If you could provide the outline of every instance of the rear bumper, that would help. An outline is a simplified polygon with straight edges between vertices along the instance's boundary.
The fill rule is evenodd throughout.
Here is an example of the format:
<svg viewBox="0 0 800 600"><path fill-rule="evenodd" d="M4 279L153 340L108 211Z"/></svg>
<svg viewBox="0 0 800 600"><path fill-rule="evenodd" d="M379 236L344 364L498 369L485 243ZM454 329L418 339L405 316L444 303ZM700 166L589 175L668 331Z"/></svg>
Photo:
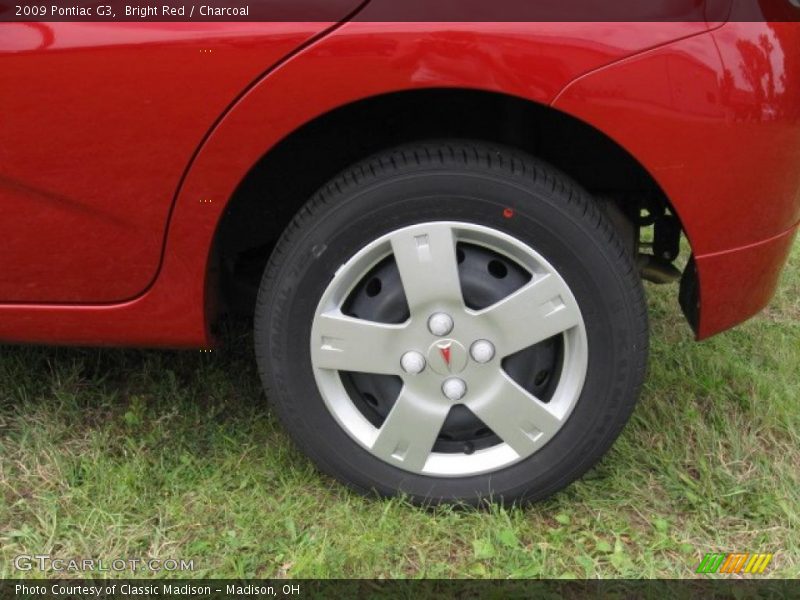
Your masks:
<svg viewBox="0 0 800 600"><path fill-rule="evenodd" d="M689 293L695 297L682 299L684 310L692 322L691 311L696 308L696 333L698 341L743 322L763 309L774 295L782 268L785 264L800 226L798 222L788 230L778 235L759 242L731 250L694 257L700 287Z"/></svg>
<svg viewBox="0 0 800 600"><path fill-rule="evenodd" d="M682 39L607 66L576 79L560 93L553 106L598 128L637 159L661 188L681 222L695 257L682 284L681 304L700 340L744 321L765 306L773 294L800 220L800 52L800 22L732 21L710 32Z"/></svg>

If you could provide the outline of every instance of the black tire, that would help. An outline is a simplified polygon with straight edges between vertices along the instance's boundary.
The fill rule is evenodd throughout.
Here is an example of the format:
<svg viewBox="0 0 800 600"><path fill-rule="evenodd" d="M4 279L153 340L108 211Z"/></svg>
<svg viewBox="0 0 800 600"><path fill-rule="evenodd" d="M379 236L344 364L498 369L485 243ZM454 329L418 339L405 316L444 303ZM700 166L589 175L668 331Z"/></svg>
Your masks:
<svg viewBox="0 0 800 600"><path fill-rule="evenodd" d="M399 147L351 167L326 185L300 210L279 241L262 278L255 314L255 345L257 361L267 397L294 441L320 469L360 492L390 496L401 493L417 503L450 502L476 504L489 498L507 503L541 500L566 486L594 465L615 441L634 408L647 367L648 325L643 289L634 262L616 230L592 198L574 182L554 168L515 150L483 143L443 141ZM526 459L489 474L458 477L434 477L408 472L382 461L354 441L339 425L324 404L313 375L310 354L310 331L317 304L337 268L369 242L400 227L433 220L464 221L492 227L525 242L548 260L567 282L583 314L589 353L585 382L580 397L565 424L546 445Z"/></svg>

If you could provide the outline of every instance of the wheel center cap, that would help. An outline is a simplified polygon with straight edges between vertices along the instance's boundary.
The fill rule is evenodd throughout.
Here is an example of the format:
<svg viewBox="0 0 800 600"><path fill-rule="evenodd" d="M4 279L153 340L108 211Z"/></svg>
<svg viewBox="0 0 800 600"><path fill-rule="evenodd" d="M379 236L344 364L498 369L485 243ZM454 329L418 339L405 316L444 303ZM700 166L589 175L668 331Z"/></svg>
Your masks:
<svg viewBox="0 0 800 600"><path fill-rule="evenodd" d="M457 341L452 339L442 339L434 342L429 348L427 354L427 361L433 371L441 375L457 374L464 370L468 361L468 353L465 347Z"/></svg>

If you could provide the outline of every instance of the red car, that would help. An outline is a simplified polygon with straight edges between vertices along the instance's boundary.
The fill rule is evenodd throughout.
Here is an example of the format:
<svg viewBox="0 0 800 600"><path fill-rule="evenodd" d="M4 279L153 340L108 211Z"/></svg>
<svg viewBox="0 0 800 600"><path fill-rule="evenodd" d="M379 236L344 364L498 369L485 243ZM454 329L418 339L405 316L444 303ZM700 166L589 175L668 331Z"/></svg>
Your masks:
<svg viewBox="0 0 800 600"><path fill-rule="evenodd" d="M800 221L800 29L796 22L725 18L634 22L408 22L357 18L358 13L387 1L335 0L329 21L224 22L1 22L0 27L0 339L6 342L193 348L211 348L218 315L242 309L254 317L255 356L271 403L296 442L321 469L361 491L405 495L418 502L530 501L547 496L583 474L612 445L634 407L645 374L649 324L641 280L681 283L676 296L700 340L754 316L770 299ZM678 261L683 234L692 257Z"/></svg>

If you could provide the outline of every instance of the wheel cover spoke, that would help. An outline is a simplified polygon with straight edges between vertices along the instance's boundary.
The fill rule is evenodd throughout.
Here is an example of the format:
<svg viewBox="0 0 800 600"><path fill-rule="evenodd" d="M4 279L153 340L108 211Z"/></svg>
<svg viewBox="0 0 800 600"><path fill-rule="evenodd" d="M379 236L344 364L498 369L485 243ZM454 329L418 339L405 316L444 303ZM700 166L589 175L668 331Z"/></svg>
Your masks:
<svg viewBox="0 0 800 600"><path fill-rule="evenodd" d="M405 326L379 323L358 319L338 313L327 313L318 316L312 342L312 363L319 368L379 374L392 374L398 372L398 358L396 350L398 342L398 334L404 330Z"/></svg>
<svg viewBox="0 0 800 600"><path fill-rule="evenodd" d="M498 332L498 343L501 347L502 356L507 356L524 349L577 326L581 323L580 311L566 285L556 275L546 274L535 279L506 298L479 313L479 318L486 320L491 328Z"/></svg>
<svg viewBox="0 0 800 600"><path fill-rule="evenodd" d="M433 305L462 306L463 302L458 271L455 240L452 229L447 223L432 223L401 230L391 236L391 246L400 274L409 309L412 314L424 311Z"/></svg>
<svg viewBox="0 0 800 600"><path fill-rule="evenodd" d="M385 420L372 447L374 453L388 462L398 464L409 470L419 471L423 469L449 411L449 406L430 403L405 387L401 392L391 411Z"/></svg>
<svg viewBox="0 0 800 600"><path fill-rule="evenodd" d="M534 452L543 439L551 436L562 426L562 421L543 403L521 387L503 372L499 371L496 378L496 382L491 391L483 396L467 403L468 407L491 429L521 457Z"/></svg>

